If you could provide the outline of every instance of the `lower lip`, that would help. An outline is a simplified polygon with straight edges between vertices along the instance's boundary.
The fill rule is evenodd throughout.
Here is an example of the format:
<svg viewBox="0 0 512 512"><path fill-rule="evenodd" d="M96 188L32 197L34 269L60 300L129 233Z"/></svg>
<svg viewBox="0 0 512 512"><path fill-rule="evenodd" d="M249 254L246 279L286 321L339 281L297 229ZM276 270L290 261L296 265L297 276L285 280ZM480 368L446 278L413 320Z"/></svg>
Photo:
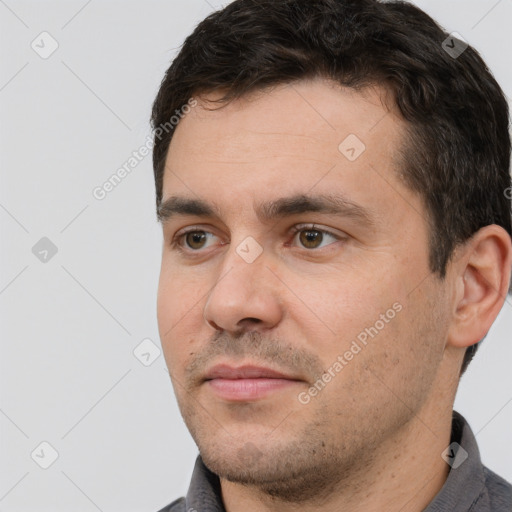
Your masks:
<svg viewBox="0 0 512 512"><path fill-rule="evenodd" d="M225 400L238 401L242 401L253 400L263 398L274 392L284 389L298 383L296 381L285 379L265 378L229 379L216 378L206 382L216 395Z"/></svg>

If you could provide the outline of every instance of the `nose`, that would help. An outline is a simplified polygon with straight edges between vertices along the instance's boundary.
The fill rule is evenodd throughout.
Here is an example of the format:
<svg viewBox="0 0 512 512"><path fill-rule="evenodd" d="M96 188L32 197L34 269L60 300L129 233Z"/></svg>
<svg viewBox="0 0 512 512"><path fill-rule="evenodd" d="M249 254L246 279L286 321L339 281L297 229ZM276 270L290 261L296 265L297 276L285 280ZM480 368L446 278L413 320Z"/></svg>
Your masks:
<svg viewBox="0 0 512 512"><path fill-rule="evenodd" d="M264 251L252 262L243 258L238 252L236 245L231 245L225 256L215 283L209 293L204 309L204 319L214 329L220 331L227 331L234 335L246 330L257 330L262 332L276 326L280 321L283 315L279 289L281 284L274 274L268 267L269 260Z"/></svg>

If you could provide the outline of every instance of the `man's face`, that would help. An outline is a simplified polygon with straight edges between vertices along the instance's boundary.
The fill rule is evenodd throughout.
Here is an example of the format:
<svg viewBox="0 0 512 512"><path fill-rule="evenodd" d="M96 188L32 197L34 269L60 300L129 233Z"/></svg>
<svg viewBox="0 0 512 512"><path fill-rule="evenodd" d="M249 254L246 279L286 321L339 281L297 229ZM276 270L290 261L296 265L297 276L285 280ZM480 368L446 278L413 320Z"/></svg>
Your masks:
<svg viewBox="0 0 512 512"><path fill-rule="evenodd" d="M163 202L172 196L207 203L217 216L190 209L171 215L163 225L164 241L158 299L158 324L165 356L181 412L207 466L226 480L255 484L274 493L296 492L350 473L368 463L381 443L432 401L432 387L443 353L449 319L444 284L430 274L428 263L428 229L423 201L400 182L397 176L397 150L402 141L404 125L397 115L383 106L377 89L358 92L316 80L280 86L269 92L233 102L221 110L207 111L199 104L178 124L167 157L163 189ZM338 211L311 211L304 200L285 201L299 196L303 199L338 199ZM185 230L193 232L179 239L180 252L171 242ZM283 379L251 367L271 369L288 378Z"/></svg>

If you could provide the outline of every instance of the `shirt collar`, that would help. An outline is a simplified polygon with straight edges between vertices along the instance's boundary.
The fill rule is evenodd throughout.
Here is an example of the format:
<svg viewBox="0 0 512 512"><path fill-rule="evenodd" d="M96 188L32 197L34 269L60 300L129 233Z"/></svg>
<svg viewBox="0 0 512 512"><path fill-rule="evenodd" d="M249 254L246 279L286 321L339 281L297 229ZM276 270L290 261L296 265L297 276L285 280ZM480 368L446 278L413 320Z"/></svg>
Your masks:
<svg viewBox="0 0 512 512"><path fill-rule="evenodd" d="M221 495L220 481L219 477L208 469L203 462L201 456L197 456L189 488L185 500L185 511L216 512L225 512Z"/></svg>
<svg viewBox="0 0 512 512"><path fill-rule="evenodd" d="M450 447L448 447L448 453L443 452L452 464L445 483L433 500L423 512L439 512L447 510L454 512L466 512L475 504L485 487L485 481L484 468L481 461L479 449L474 435L466 420L457 412L453 410Z"/></svg>

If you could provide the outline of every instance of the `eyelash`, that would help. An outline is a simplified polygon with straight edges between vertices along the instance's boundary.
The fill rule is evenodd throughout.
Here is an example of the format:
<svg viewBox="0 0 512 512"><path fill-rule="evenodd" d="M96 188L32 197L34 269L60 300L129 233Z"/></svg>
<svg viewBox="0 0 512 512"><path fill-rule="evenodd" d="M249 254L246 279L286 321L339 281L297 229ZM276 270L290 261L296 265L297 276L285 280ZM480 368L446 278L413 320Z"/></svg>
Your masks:
<svg viewBox="0 0 512 512"><path fill-rule="evenodd" d="M180 253L188 256L202 253L201 250L187 250L181 245L181 241L190 233L201 232L212 234L212 233L204 229L198 228L192 228L185 231L179 232L176 234L170 244L171 248L176 250ZM290 232L292 239L295 238L296 234L302 231L314 231L331 236L339 241L343 239L342 237L328 230L317 228L315 224L301 224L293 227ZM318 251L318 249L310 249L304 248L305 251L310 252Z"/></svg>

